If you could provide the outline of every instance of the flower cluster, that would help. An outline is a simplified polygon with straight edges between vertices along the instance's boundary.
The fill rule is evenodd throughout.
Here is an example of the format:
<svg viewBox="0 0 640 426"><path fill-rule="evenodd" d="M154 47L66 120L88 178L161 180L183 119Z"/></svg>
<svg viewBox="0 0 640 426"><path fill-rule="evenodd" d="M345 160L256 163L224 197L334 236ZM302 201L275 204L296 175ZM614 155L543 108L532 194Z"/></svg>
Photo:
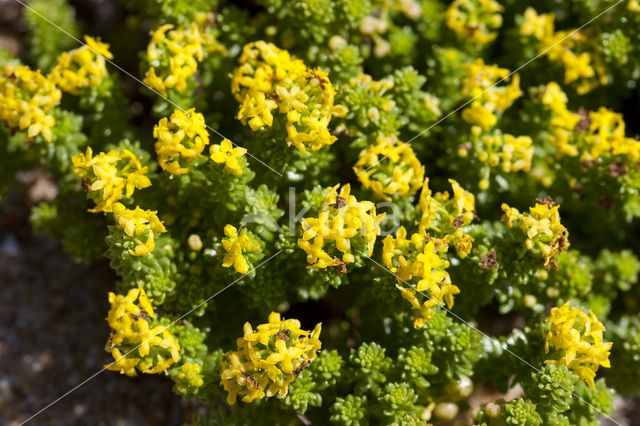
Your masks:
<svg viewBox="0 0 640 426"><path fill-rule="evenodd" d="M196 22L188 26L182 25L176 28L171 24L164 24L152 33L150 42L147 48L147 59L150 66L145 75L144 83L164 96L167 96L167 89L175 88L180 94L187 89L187 79L197 71L198 62L202 60L204 51L203 44L205 40Z"/></svg>
<svg viewBox="0 0 640 426"><path fill-rule="evenodd" d="M184 174L189 172L189 167L200 155L209 141L209 135L204 122L204 116L200 113L195 112L195 107L185 111L176 109L169 119L163 116L153 130L153 135L156 140L155 148L158 158L158 162L162 169L172 174ZM183 165L179 162L183 160Z"/></svg>
<svg viewBox="0 0 640 426"><path fill-rule="evenodd" d="M296 147L300 152L307 154L309 149L316 150L335 142L337 138L330 133L328 127L332 116L344 116L347 112L344 106L334 104L335 89L329 80L327 73L320 69L309 69L301 60L293 58L287 51L279 49L275 45L263 41L259 41L245 45L239 60L239 65L234 71L232 81L232 92L241 105L237 117L244 124L248 124L254 132L266 126L272 127L274 118L272 111L278 109L279 113L284 115L287 143Z"/></svg>
<svg viewBox="0 0 640 426"><path fill-rule="evenodd" d="M201 372L203 367L199 364L194 362L186 362L180 366L177 371L174 379L176 384L174 388L176 392L182 395L188 395L201 387L204 383Z"/></svg>
<svg viewBox="0 0 640 426"><path fill-rule="evenodd" d="M107 370L118 371L129 376L136 376L136 370L149 374L156 374L164 371L180 359L180 347L178 343L165 326L161 325L150 327L155 315L151 303L143 289L139 287L128 291L127 296L109 293L109 302L111 306L107 317L107 321L112 331L105 348L113 356L115 361L106 366Z"/></svg>
<svg viewBox="0 0 640 426"><path fill-rule="evenodd" d="M585 51L578 52L577 49L583 49L588 43L588 38L578 30L571 30L555 31L554 14L539 14L530 6L525 12L519 30L521 35L534 37L540 44L540 52L545 52L550 60L558 62L565 69L565 84L578 83L576 89L579 94L585 94L600 85L607 84L606 71L600 59L591 52Z"/></svg>
<svg viewBox="0 0 640 426"><path fill-rule="evenodd" d="M495 31L501 27L503 22L501 13L504 9L496 0L455 0L448 8L446 14L446 21L447 27L455 32L459 38L481 45L491 42L496 38L498 33Z"/></svg>
<svg viewBox="0 0 640 426"><path fill-rule="evenodd" d="M357 240L363 245L363 255L371 257L376 239L380 234L380 224L386 214L376 215L375 205L368 201L358 201L350 192L352 187L348 184L339 189L340 185L327 188L325 197L320 208L317 218L302 218L302 233L297 245L307 253L308 268L326 268L330 266L338 267L355 262L355 258L352 248L352 241ZM342 253L341 259L337 257L336 253Z"/></svg>
<svg viewBox="0 0 640 426"><path fill-rule="evenodd" d="M442 254L447 252L449 237L442 240L426 237L420 233L414 233L408 240L405 227L400 227L397 231L395 237L390 235L383 240L383 248L382 259L384 264L397 278L397 286L404 298L408 300L415 310L414 315L414 327L419 328L436 313L432 309L437 306L442 306L445 302L450 309L454 305L453 296L460 292L459 288L451 283L451 279L446 269L450 263L442 258ZM416 291L424 294L428 298L422 305L415 296ZM417 282L414 289L405 287L402 283L410 283L414 278Z"/></svg>
<svg viewBox="0 0 640 426"><path fill-rule="evenodd" d="M226 253L223 259L223 267L228 267L233 266L238 273L247 274L251 266L244 255L248 252L254 252L260 249L260 243L251 233L244 229L239 232L233 225L225 225L224 232L226 238L221 241Z"/></svg>
<svg viewBox="0 0 640 426"><path fill-rule="evenodd" d="M555 266L555 256L569 248L568 231L560 222L559 205L555 205L552 201L545 200L541 202L536 202L535 206L529 208L529 213L520 213L516 208L510 207L504 202L501 207L504 212L502 219L506 223L509 228L517 227L525 233L526 237L525 245L527 249L541 254L544 260L545 268L551 264Z"/></svg>
<svg viewBox="0 0 640 426"><path fill-rule="evenodd" d="M400 141L394 136L378 136L376 145L371 146L361 151L359 158L353 169L363 186L373 191L375 195L387 201L391 201L391 196L408 196L414 194L422 185L425 171L410 145Z"/></svg>
<svg viewBox="0 0 640 426"><path fill-rule="evenodd" d="M88 192L88 197L94 200L96 205L90 212L112 212L115 203L125 197L131 197L136 189L141 189L151 186L151 182L146 175L148 168L142 165L139 159L134 153L127 149L121 151L113 150L93 156L92 148L88 147L85 154L80 153L72 158L75 175L83 179L83 184Z"/></svg>
<svg viewBox="0 0 640 426"><path fill-rule="evenodd" d="M137 256L143 256L152 252L155 246L155 236L160 233L166 232L165 227L159 219L156 211L144 210L137 206L134 210L127 209L122 203L115 203L113 206L113 214L117 228L124 230L125 234L132 239L135 244L134 248L129 250L130 254Z"/></svg>
<svg viewBox="0 0 640 426"><path fill-rule="evenodd" d="M109 45L93 38L89 36L84 36L86 45L68 52L63 52L59 57L56 65L51 72L49 77L52 82L65 92L78 95L81 89L98 87L106 74L106 59L112 59L113 57L109 50Z"/></svg>
<svg viewBox="0 0 640 426"><path fill-rule="evenodd" d="M461 96L473 98L471 105L463 110L462 117L466 122L479 127L473 129L473 134L478 134L483 130L488 130L496 125L499 115L513 104L522 94L520 87L520 79L518 74L513 75L509 84L505 86L497 86L496 82L505 81L510 74L508 69L501 68L496 65L486 65L482 58L478 58L473 62L462 65L467 72L462 84Z"/></svg>
<svg viewBox="0 0 640 426"><path fill-rule="evenodd" d="M447 242L452 241L459 256L464 259L471 251L473 239L464 232L464 227L470 224L475 216L475 196L461 187L455 180L449 179L453 192L453 197L446 191L433 194L429 187L429 182L427 178L423 185L418 205L421 215L418 227L419 233L424 236L433 234Z"/></svg>
<svg viewBox="0 0 640 426"><path fill-rule="evenodd" d="M255 331L247 321L244 326L244 336L237 339L237 350L226 353L222 363L221 384L228 393L227 400L228 404L234 404L239 395L244 403L276 395L280 398L286 397L289 386L314 360L321 345L319 338L322 324L317 324L312 332L300 329L300 322L295 319L282 320L279 313L273 312L269 315L268 323L259 325Z"/></svg>
<svg viewBox="0 0 640 426"><path fill-rule="evenodd" d="M545 88L540 101L551 111L550 133L545 137L553 148L557 158L568 157L578 157L585 165L613 157L624 157L629 165L635 165L640 159L640 142L634 138L626 137L626 126L622 114L616 113L604 107L600 107L597 111L590 111L582 110L576 113L567 109L568 98L556 82L551 82Z"/></svg>
<svg viewBox="0 0 640 426"><path fill-rule="evenodd" d="M599 366L610 368L609 355L612 343L603 341L604 326L591 311L588 316L579 309L571 307L569 301L560 307L553 308L546 322L550 323L551 327L546 336L545 343L545 352L554 349L551 357L556 359L547 359L546 363L556 365L563 365L569 368L592 388L595 388L594 378Z"/></svg>
<svg viewBox="0 0 640 426"><path fill-rule="evenodd" d="M210 157L216 164L224 164L226 170L228 170L235 175L239 177L243 173L241 164L238 160L246 154L247 150L242 147L234 147L232 142L227 139L223 139L220 144L213 144L210 148Z"/></svg>
<svg viewBox="0 0 640 426"><path fill-rule="evenodd" d="M458 153L461 157L467 157L469 153L469 148L472 148L477 159L488 166L485 170L484 175L478 185L481 190L487 190L489 186L489 178L490 168L495 168L500 167L503 173L519 172L517 171L529 172L531 168L534 151L533 143L531 137L527 136L516 136L496 131L497 132L478 135L474 134L472 140L472 145L468 147L464 145L459 146Z"/></svg>
<svg viewBox="0 0 640 426"><path fill-rule="evenodd" d="M25 66L16 66L6 65L0 75L0 119L10 128L18 130L27 129L27 137L31 139L41 134L48 141L52 140L52 129L55 123L55 119L50 113L54 106L59 105L61 98L61 92L52 81L44 76L38 71L34 71Z"/></svg>
<svg viewBox="0 0 640 426"><path fill-rule="evenodd" d="M567 106L568 98L564 92L558 84L553 81L546 85L541 97L541 102L550 110L552 115L549 128L551 133L546 136L546 139L554 149L556 157L560 158L564 156L578 156L578 149L571 143L573 133L577 125L581 119L580 115L568 110Z"/></svg>

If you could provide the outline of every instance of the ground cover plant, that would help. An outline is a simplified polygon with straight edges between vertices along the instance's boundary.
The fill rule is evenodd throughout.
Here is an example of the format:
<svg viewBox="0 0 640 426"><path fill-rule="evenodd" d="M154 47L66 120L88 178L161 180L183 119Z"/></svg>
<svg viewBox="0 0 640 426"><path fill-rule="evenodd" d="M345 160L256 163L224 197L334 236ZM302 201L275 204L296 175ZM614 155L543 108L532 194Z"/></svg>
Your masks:
<svg viewBox="0 0 640 426"><path fill-rule="evenodd" d="M16 185L16 172L40 167L58 185L56 198L31 210L33 228L53 235L78 262L91 263L106 256L119 279L104 299L109 340L100 343L112 357L102 374L165 375L179 395L197 399L209 409L193 424L390 424L592 425L612 415L614 396L640 394L640 328L637 247L640 210L640 143L637 138L640 70L640 2L633 0L516 1L512 0L258 0L254 2L123 0L121 24L94 33L66 0L31 0L23 10L28 50L19 56L0 50L0 197ZM477 399L489 387L493 398Z"/></svg>

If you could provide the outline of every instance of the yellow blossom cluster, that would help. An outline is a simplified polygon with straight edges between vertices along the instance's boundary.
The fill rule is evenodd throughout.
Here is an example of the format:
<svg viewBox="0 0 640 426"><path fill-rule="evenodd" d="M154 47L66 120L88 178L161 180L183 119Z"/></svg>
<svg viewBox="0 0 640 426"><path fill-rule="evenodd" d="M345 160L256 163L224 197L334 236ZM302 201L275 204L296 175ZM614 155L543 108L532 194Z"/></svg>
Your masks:
<svg viewBox="0 0 640 426"><path fill-rule="evenodd" d="M110 352L114 358L113 362L105 366L108 370L117 371L128 376L136 376L136 370L149 374L156 374L164 371L180 359L180 345L165 326L150 327L150 319L155 319L155 314L150 301L142 288L138 287L128 291L127 295L117 295L111 292L108 297L111 307L108 313L107 321L112 331L110 338L105 347L106 351Z"/></svg>
<svg viewBox="0 0 640 426"><path fill-rule="evenodd" d="M167 96L167 89L174 88L180 93L184 92L187 87L187 79L197 71L198 62L203 59L205 38L195 22L188 26L182 25L176 28L171 24L164 24L152 33L150 42L147 48L147 57L150 67L147 71L143 82L164 96Z"/></svg>
<svg viewBox="0 0 640 426"><path fill-rule="evenodd" d="M483 130L488 130L496 125L499 115L513 104L522 94L519 75L515 74L510 77L510 83L502 87L495 84L500 81L506 81L510 73L508 69L501 68L496 65L486 65L482 58L477 58L473 63L462 64L467 73L462 83L461 96L473 98L471 105L463 110L462 118L467 122L480 128L473 128L474 134L478 134Z"/></svg>
<svg viewBox="0 0 640 426"><path fill-rule="evenodd" d="M51 72L49 76L50 80L65 92L73 94L79 94L81 89L98 87L106 74L106 59L112 59L113 57L109 50L109 45L93 38L89 36L84 36L86 45L68 52L63 52L59 57L56 65Z"/></svg>
<svg viewBox="0 0 640 426"><path fill-rule="evenodd" d="M369 201L358 201L350 192L351 188L349 184L343 186L338 193L339 184L328 188L326 194L317 217L302 218L302 234L298 241L298 247L304 250L307 254L308 268L313 269L317 268L336 267L341 268L356 261L352 250L352 241L362 244L367 256L371 256L376 239L380 234L380 224L386 214L376 215L375 205ZM342 252L341 259L334 255Z"/></svg>
<svg viewBox="0 0 640 426"><path fill-rule="evenodd" d="M529 172L531 168L534 152L533 142L530 136L515 136L510 134L506 134L498 131L493 133L473 135L473 151L477 159L491 168L499 167L505 173L516 172L520 171ZM489 178L488 180L489 169L486 169L486 175L479 183L479 189L486 190L489 186ZM461 145L458 149L458 155L465 157L469 154L469 150L465 145Z"/></svg>
<svg viewBox="0 0 640 426"><path fill-rule="evenodd" d="M276 395L280 398L286 396L290 383L316 358L317 352L321 347L319 336L321 332L321 324L317 324L312 332L301 330L299 321L295 319L282 320L279 313L273 312L269 315L268 323L259 325L255 331L247 321L244 326L244 336L237 339L237 350L225 353L222 363L221 384L228 393L227 400L228 404L234 404L239 396L243 402L247 403Z"/></svg>
<svg viewBox="0 0 640 426"><path fill-rule="evenodd" d="M189 172L189 167L200 155L209 141L209 135L205 125L204 116L193 108L185 111L177 109L173 112L170 118L162 117L153 130L153 135L156 140L155 147L159 163L162 169L172 174L184 174Z"/></svg>
<svg viewBox="0 0 640 426"><path fill-rule="evenodd" d="M530 6L525 12L519 30L520 35L534 37L540 44L540 53L545 52L550 60L557 62L565 69L565 84L577 83L576 89L579 94L586 94L597 86L607 84L606 71L602 61L598 56L586 51L579 52L575 51L589 44L589 38L579 31L570 29L561 31L555 31L554 14L539 14Z"/></svg>
<svg viewBox="0 0 640 426"><path fill-rule="evenodd" d="M545 268L555 264L554 256L566 250L569 246L568 235L568 230L560 223L559 206L550 201L544 202L536 202L535 206L529 208L529 213L521 213L515 208L511 207L503 203L501 207L504 213L502 220L507 223L508 228L517 227L526 234L526 239L525 244L528 250L534 251L537 250L543 256Z"/></svg>
<svg viewBox="0 0 640 426"><path fill-rule="evenodd" d="M403 296L414 308L414 328L421 328L434 314L433 308L445 304L451 309L454 303L453 296L460 292L459 288L452 284L446 268L450 265L448 261L442 258L442 254L448 250L449 235L442 240L423 235L415 232L408 240L405 227L400 227L397 231L395 237L390 235L383 240L383 247L382 260L385 265L398 279L397 286ZM422 305L415 296L416 291L424 294L428 298ZM401 283L406 283L415 278L417 282L415 289L404 287Z"/></svg>
<svg viewBox="0 0 640 426"><path fill-rule="evenodd" d="M446 21L447 27L456 33L459 38L481 45L491 42L497 37L497 31L502 25L503 20L501 13L504 9L496 0L454 0L446 11Z"/></svg>
<svg viewBox="0 0 640 426"><path fill-rule="evenodd" d="M124 197L131 197L136 189L141 189L151 186L151 181L146 175L148 168L141 163L139 159L134 153L127 149L121 151L113 150L93 156L92 148L88 147L85 154L80 153L72 158L75 175L82 178L82 182L88 193L88 197L94 200L96 205L90 212L113 213L114 220L117 228L122 229L126 236L130 237L136 245L133 249L129 249L129 253L135 256L144 256L150 254L155 247L155 238L160 233L166 232L165 227L158 218L156 211L144 210L137 206L133 211L119 201Z"/></svg>
<svg viewBox="0 0 640 426"><path fill-rule="evenodd" d="M246 45L239 60L239 65L233 72L231 90L240 104L237 117L244 124L248 124L254 132L265 126L272 127L274 118L273 111L277 109L283 116L285 129L287 133L286 142L305 154L312 150L317 150L336 141L336 137L329 132L328 127L332 116L343 116L348 112L344 106L334 104L335 91L326 72L320 69L309 69L301 60L293 58L286 50L279 49L271 43L257 41Z"/></svg>
<svg viewBox="0 0 640 426"><path fill-rule="evenodd" d="M115 203L113 206L113 213L116 225L119 229L123 229L126 235L132 238L137 244L134 249L129 250L130 254L137 256L143 256L152 252L155 246L155 236L160 233L166 232L165 227L159 219L156 211L144 210L137 206L134 210L127 209L122 203Z"/></svg>
<svg viewBox="0 0 640 426"><path fill-rule="evenodd" d="M425 170L409 144L401 142L396 136L378 136L376 145L370 146L361 151L359 158L353 169L363 186L371 190L380 198L390 202L392 195L407 196L414 194L422 185Z"/></svg>
<svg viewBox="0 0 640 426"><path fill-rule="evenodd" d="M541 98L542 103L551 110L552 116L550 126L550 132L546 138L555 151L556 158L569 157L579 157L580 161L591 162L600 160L605 156L618 156L625 157L629 164L636 164L640 159L640 142L634 138L626 137L626 126L622 114L614 112L604 107L600 107L597 111L581 111L577 113L568 110L567 105L568 98L557 83L553 82L546 86Z"/></svg>
<svg viewBox="0 0 640 426"><path fill-rule="evenodd" d="M25 66L6 65L1 71L0 76L0 118L9 128L19 130L27 129L27 137L31 139L41 134L48 141L52 140L52 129L55 123L54 116L50 113L54 106L59 105L61 98L61 92L52 81L44 76L38 71L34 71Z"/></svg>
<svg viewBox="0 0 640 426"><path fill-rule="evenodd" d="M599 367L610 368L609 356L612 343L603 341L604 326L590 310L589 316L579 309L571 307L569 301L560 307L553 308L546 320L551 326L545 338L545 352L548 353L550 349L554 349L553 358L545 361L550 364L566 366L591 387L595 388L594 378Z"/></svg>
<svg viewBox="0 0 640 426"><path fill-rule="evenodd" d="M232 173L238 176L242 175L242 168L238 160L248 152L244 147L233 147L232 142L227 139L223 139L220 144L213 144L210 148L210 158L216 163L225 165L225 169L227 169Z"/></svg>
<svg viewBox="0 0 640 426"><path fill-rule="evenodd" d="M223 267L228 267L233 266L238 273L245 274L249 271L249 264L244 255L248 252L253 252L260 249L260 244L255 238L244 229L239 232L234 226L227 224L224 229L224 233L226 238L221 241L226 253L223 259Z"/></svg>
<svg viewBox="0 0 640 426"><path fill-rule="evenodd" d="M464 227L472 222L475 216L475 198L473 194L465 190L454 180L449 180L453 190L453 197L447 192L433 194L428 186L429 180L425 179L418 205L421 216L418 225L418 230L408 238L406 228L400 227L394 236L387 236L383 241L382 261L389 270L395 274L398 279L396 285L403 298L407 300L414 309L414 328L420 328L435 314L433 307L447 305L450 309L454 303L453 296L461 291L453 284L447 271L450 262L443 257L452 242L460 258L468 256L472 247L473 239L464 232ZM428 299L421 303L415 293L423 293ZM415 286L410 283L413 278L416 282Z"/></svg>
<svg viewBox="0 0 640 426"><path fill-rule="evenodd" d="M453 197L446 191L433 194L429 187L429 179L425 179L418 204L421 215L417 231L423 236L434 235L447 242L452 241L459 256L464 259L471 251L473 239L464 232L464 227L470 224L475 216L475 196L461 187L455 180L449 179L453 192Z"/></svg>
<svg viewBox="0 0 640 426"><path fill-rule="evenodd" d="M547 84L541 97L542 103L549 108L552 114L550 125L550 129L551 133L546 136L546 139L554 149L556 157L559 158L566 156L578 156L578 149L572 143L572 136L575 129L581 118L579 114L569 111L567 107L568 98L557 83L552 82Z"/></svg>
<svg viewBox="0 0 640 426"><path fill-rule="evenodd" d="M142 165L139 159L134 153L127 149L121 151L113 150L93 156L92 149L88 147L85 154L77 154L72 159L75 175L83 179L83 184L89 192L89 197L95 201L96 205L90 212L112 212L115 203L125 196L130 198L136 189L141 189L151 186L151 182L146 175L148 168Z"/></svg>

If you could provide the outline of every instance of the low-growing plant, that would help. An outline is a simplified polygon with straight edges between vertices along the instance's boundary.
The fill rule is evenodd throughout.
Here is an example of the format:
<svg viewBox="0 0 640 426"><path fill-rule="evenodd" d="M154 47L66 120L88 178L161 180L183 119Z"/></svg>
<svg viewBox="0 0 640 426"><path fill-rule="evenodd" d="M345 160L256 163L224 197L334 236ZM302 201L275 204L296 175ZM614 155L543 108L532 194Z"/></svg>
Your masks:
<svg viewBox="0 0 640 426"><path fill-rule="evenodd" d="M423 424L462 421L488 425L589 425L611 415L615 394L640 394L640 333L637 238L640 209L640 143L635 136L640 65L640 4L636 0L504 1L488 0L258 0L245 7L228 2L173 0L123 0L123 23L98 35L79 22L67 0L32 0L24 10L28 49L21 56L0 53L0 196L16 185L15 172L41 166L59 187L55 200L32 208L32 226L57 238L77 261L90 263L106 256L119 279L104 301L110 335L104 349L114 358L104 368L127 375L162 374L174 382L174 391L210 407L194 424Z"/></svg>

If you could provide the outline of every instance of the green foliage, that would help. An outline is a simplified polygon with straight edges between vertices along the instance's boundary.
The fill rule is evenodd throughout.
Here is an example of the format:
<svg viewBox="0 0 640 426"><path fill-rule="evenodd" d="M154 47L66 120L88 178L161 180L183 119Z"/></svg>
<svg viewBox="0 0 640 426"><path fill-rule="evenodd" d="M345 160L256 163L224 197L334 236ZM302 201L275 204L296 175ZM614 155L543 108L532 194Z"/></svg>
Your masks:
<svg viewBox="0 0 640 426"><path fill-rule="evenodd" d="M77 47L81 38L81 30L76 18L74 9L67 0L36 0L29 2L29 8L25 8L24 15L29 31L30 59L36 63L37 67L48 72L56 63L60 54L65 51Z"/></svg>
<svg viewBox="0 0 640 426"><path fill-rule="evenodd" d="M536 426L542 424L540 416L536 411L536 405L531 402L518 397L506 404L503 408L504 410L505 424L510 425L529 425Z"/></svg>
<svg viewBox="0 0 640 426"><path fill-rule="evenodd" d="M625 316L617 323L612 325L608 331L610 338L614 343L612 350L612 362L615 362L619 367L611 370L607 375L608 382L617 390L624 393L631 393L636 394L640 391L638 377L640 358L640 320L634 316Z"/></svg>
<svg viewBox="0 0 640 426"><path fill-rule="evenodd" d="M386 376L392 364L392 360L385 355L385 349L373 341L372 343L364 343L357 349L352 349L349 360L353 368L351 374L355 383L356 392L361 393L365 391L369 391L375 395L380 396L383 390L382 384L386 381Z"/></svg>
<svg viewBox="0 0 640 426"><path fill-rule="evenodd" d="M563 366L545 365L539 373L537 372L532 373L532 378L531 387L526 390L527 395L533 400L542 412L552 412L561 413L569 409L573 391L578 378L571 373L567 367Z"/></svg>
<svg viewBox="0 0 640 426"><path fill-rule="evenodd" d="M102 257L104 249L91 243L104 238L103 225L99 219L86 217L87 213L83 211L84 204L72 205L56 202L50 204L42 203L32 208L31 212L30 221L36 231L46 233L60 239L65 250L72 255L75 261L79 263L89 263ZM76 226L68 226L71 220Z"/></svg>
<svg viewBox="0 0 640 426"><path fill-rule="evenodd" d="M336 424L348 426L354 426L368 423L365 419L367 412L366 406L367 400L366 396L359 397L350 394L345 398L338 397L331 408L331 421Z"/></svg>

